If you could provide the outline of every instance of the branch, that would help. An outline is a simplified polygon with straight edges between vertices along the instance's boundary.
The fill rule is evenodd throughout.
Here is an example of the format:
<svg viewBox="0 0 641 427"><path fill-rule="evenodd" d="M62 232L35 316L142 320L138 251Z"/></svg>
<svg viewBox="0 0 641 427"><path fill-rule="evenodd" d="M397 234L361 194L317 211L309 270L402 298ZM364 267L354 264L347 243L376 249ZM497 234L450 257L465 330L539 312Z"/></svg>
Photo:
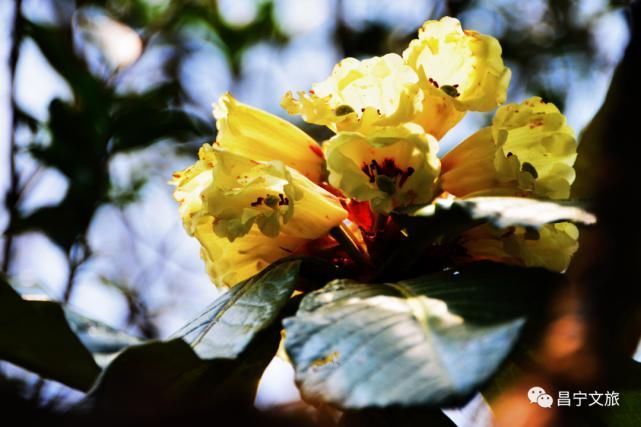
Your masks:
<svg viewBox="0 0 641 427"><path fill-rule="evenodd" d="M4 233L5 237L3 248L2 272L8 275L11 262L13 247L13 233L11 228L17 213L18 190L19 184L19 176L16 167L16 146L15 135L18 122L18 116L16 113L16 105L14 89L15 77L20 47L23 36L23 30L21 10L22 6L22 0L16 0L15 5L13 28L12 47L10 52L9 65L9 75L11 91L10 94L11 113L12 121L10 129L9 144L9 165L10 185L5 196L5 205L9 218L7 228Z"/></svg>

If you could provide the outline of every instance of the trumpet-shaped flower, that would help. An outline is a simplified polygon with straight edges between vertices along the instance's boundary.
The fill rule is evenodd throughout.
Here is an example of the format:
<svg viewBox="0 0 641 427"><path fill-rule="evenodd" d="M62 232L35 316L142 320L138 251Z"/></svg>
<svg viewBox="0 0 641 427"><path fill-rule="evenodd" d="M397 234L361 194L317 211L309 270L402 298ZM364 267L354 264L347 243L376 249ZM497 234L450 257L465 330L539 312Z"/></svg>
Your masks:
<svg viewBox="0 0 641 427"><path fill-rule="evenodd" d="M319 145L311 137L294 125L274 115L239 102L226 92L214 106L214 116L217 120L216 124L218 130L217 143L226 150L258 161L280 160L287 166L295 169L314 182L319 183L324 170L324 158Z"/></svg>
<svg viewBox="0 0 641 427"><path fill-rule="evenodd" d="M498 230L486 225L479 226L464 233L462 237L463 245L470 256L476 259L484 259L529 267L541 267L553 271L562 272L567 269L573 255L577 250L579 233L578 229L574 224L567 222L544 225L540 230L527 230L522 227Z"/></svg>
<svg viewBox="0 0 641 427"><path fill-rule="evenodd" d="M412 119L417 124L421 125L426 132L432 135L439 140L465 116L465 111L459 111L450 97L444 93L439 93L427 88L422 97L422 104L420 112L415 115Z"/></svg>
<svg viewBox="0 0 641 427"><path fill-rule="evenodd" d="M553 104L544 102L541 98L533 97L520 104L512 104L504 106L497 111L491 127L481 129L451 151L442 159L442 170L441 185L444 190L458 197L477 195L502 195L533 196L552 199L567 199L570 194L570 187L575 177L573 166L576 156L577 146L572 129L566 124L566 119Z"/></svg>
<svg viewBox="0 0 641 427"><path fill-rule="evenodd" d="M328 141L324 146L329 172L329 181L331 185L341 190L350 197L358 201L368 201L375 212L387 214L393 209L414 204L427 203L432 200L434 187L440 168L440 162L436 156L437 142L431 135L424 133L420 126L413 124L401 126L378 128L373 132L366 135L358 132L341 132Z"/></svg>
<svg viewBox="0 0 641 427"><path fill-rule="evenodd" d="M247 234L231 242L225 237L221 237L214 232L213 216L200 217L194 227L194 234L201 246L201 257L205 263L206 270L212 281L218 286L231 287L255 275L272 263L282 258L292 255L303 248L309 240L293 236L281 234L275 237L269 237L260 232L256 227L251 228Z"/></svg>
<svg viewBox="0 0 641 427"><path fill-rule="evenodd" d="M468 30L463 30L459 21L453 18L445 17L438 21L427 21L419 31L418 38L412 41L403 53L404 60L418 74L421 87L424 93L422 110L412 121L421 124L428 133L440 138L463 117L465 111L490 111L505 102L507 89L512 74L504 64L501 56L502 50L498 41L493 37Z"/></svg>
<svg viewBox="0 0 641 427"><path fill-rule="evenodd" d="M297 100L290 91L285 96L281 104L290 114L299 114L307 122L327 126L335 132L361 130L371 125L388 126L410 121L420 107L421 95L417 86L418 78L415 72L405 64L400 56L395 54L388 54L381 57L375 57L361 61L353 58L346 58L336 65L330 77L324 81L313 85L309 93L300 92Z"/></svg>
<svg viewBox="0 0 641 427"><path fill-rule="evenodd" d="M200 149L198 162L185 170L174 174L173 184L177 186L174 196L180 204L179 210L186 230L200 240L203 256L212 279L223 285L232 285L249 276L244 273L256 273L273 261L291 253L308 241L319 238L348 216L338 199L299 173L278 161L268 162L257 162L206 144ZM236 263L246 269L237 272Z"/></svg>

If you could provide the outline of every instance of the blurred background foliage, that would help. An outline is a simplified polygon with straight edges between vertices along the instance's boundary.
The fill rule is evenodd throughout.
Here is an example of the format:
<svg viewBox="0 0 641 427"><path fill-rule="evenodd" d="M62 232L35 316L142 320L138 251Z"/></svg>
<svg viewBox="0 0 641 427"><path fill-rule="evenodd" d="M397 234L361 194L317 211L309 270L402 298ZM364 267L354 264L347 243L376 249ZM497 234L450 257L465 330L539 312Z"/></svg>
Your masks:
<svg viewBox="0 0 641 427"><path fill-rule="evenodd" d="M177 170L192 162L200 145L216 138L210 105L227 89L241 100L283 115L277 104L285 90L302 90L327 76L340 57L364 57L402 51L424 20L449 15L459 17L466 27L499 37L513 75L508 101L514 102L534 93L558 104L578 133L589 123L604 99L614 69L627 45L628 31L620 1L592 0L399 0L392 2L381 0L19 0L2 2L2 80L0 189L4 195L4 209L0 212L2 272L25 291L69 303L80 312L142 338L167 337L217 295L199 260L197 244L184 235L166 180ZM73 393L58 384L40 381L5 363L0 375L20 379L11 383L20 393L56 405ZM287 402L297 398L292 385L266 381L258 397L258 405ZM444 140L444 151L489 121L490 115L470 115ZM323 130L296 122L320 140L327 134ZM275 371L291 381L291 373L282 366Z"/></svg>

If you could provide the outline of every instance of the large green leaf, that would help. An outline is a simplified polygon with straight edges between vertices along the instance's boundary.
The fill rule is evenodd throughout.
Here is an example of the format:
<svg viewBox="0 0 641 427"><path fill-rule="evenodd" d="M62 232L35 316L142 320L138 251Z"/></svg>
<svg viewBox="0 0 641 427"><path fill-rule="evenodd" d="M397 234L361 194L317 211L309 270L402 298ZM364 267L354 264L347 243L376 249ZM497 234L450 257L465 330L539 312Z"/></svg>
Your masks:
<svg viewBox="0 0 641 427"><path fill-rule="evenodd" d="M135 417L158 419L168 416L211 412L225 404L248 405L253 401L260 376L278 347L279 331L273 327L269 334L262 335L262 339L255 341L248 352L237 360L229 359L202 360L196 355L191 347L180 338L165 342L154 342L130 347L117 356L105 370L96 385L87 396L75 409L76 413L120 419Z"/></svg>
<svg viewBox="0 0 641 427"><path fill-rule="evenodd" d="M304 298L296 316L285 320L287 350L295 365L297 382L304 398L313 402L329 403L344 409L375 407L426 405L440 405L459 402L466 398L491 376L512 348L525 321L526 314L541 302L552 282L558 279L558 275L535 269L525 269L490 263L480 263L459 269L445 271L416 279L392 284L362 284L339 279Z"/></svg>
<svg viewBox="0 0 641 427"><path fill-rule="evenodd" d="M594 216L570 202L558 202L516 197L475 197L463 199L447 199L437 200L433 204L417 209L409 209L394 214L395 221L407 231L407 242L397 248L379 267L378 277L384 280L397 277L396 272L411 272L422 261L439 263L440 257L426 256L426 252L436 245L446 249L444 251L456 251L457 238L465 231L482 224L489 224L500 229L519 226L532 230L537 230L547 224L566 221L584 224L593 224L596 220Z"/></svg>
<svg viewBox="0 0 641 427"><path fill-rule="evenodd" d="M0 281L0 358L38 374L45 378L52 379L81 390L88 390L101 371L91 354L72 331L66 321L64 311L57 303L46 301L24 301L5 281Z"/></svg>
<svg viewBox="0 0 641 427"><path fill-rule="evenodd" d="M567 221L584 224L593 224L597 221L594 216L577 206L572 205L567 202L558 202L517 197L474 197L463 199L443 199L414 212L413 216L427 218L434 217L439 218L446 217L455 217L457 222L466 223L488 222L498 228L505 228L513 226L521 226L529 228L541 228L543 225L556 222Z"/></svg>
<svg viewBox="0 0 641 427"><path fill-rule="evenodd" d="M177 338L164 342L157 341L130 347L121 352L105 370L85 400L77 406L76 412L115 418L141 417L162 420L163 416L212 413L226 405L251 405L262 373L275 354L280 341L281 320L284 315L296 282L300 265L300 260L287 260L276 264L224 294L206 311L176 334Z"/></svg>
<svg viewBox="0 0 641 427"><path fill-rule="evenodd" d="M285 261L272 267L233 288L219 298L201 314L174 334L191 344L197 354L203 359L226 358L234 358L244 351L256 334L272 325L293 293L298 277L301 261Z"/></svg>
<svg viewBox="0 0 641 427"><path fill-rule="evenodd" d="M71 309L65 308L64 311L67 321L72 330L79 338L86 348L91 351L94 357L99 366L105 366L114 358L117 353L130 346L141 343L140 339L132 336L98 321L94 320L82 315Z"/></svg>

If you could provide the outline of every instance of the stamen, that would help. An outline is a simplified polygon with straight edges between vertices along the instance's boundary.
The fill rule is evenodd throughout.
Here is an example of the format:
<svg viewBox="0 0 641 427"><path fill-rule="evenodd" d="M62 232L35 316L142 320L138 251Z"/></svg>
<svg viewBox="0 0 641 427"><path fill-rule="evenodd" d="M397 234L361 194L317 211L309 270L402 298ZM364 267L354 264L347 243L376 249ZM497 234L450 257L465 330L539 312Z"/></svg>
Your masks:
<svg viewBox="0 0 641 427"><path fill-rule="evenodd" d="M273 195L268 195L265 200L264 202L268 207L273 208L277 206L279 201L278 197L277 197Z"/></svg>
<svg viewBox="0 0 641 427"><path fill-rule="evenodd" d="M375 181L375 177L373 173L370 169L370 166L365 163L364 163L361 169L369 178L369 182L372 183Z"/></svg>
<svg viewBox="0 0 641 427"><path fill-rule="evenodd" d="M353 108L351 106L347 105L341 105L337 107L335 111L336 116L343 116L354 112Z"/></svg>
<svg viewBox="0 0 641 427"><path fill-rule="evenodd" d="M382 174L386 176L391 178L395 178L396 176L404 174L403 173L403 171L399 168L396 165L393 159L386 158L383 162L382 170Z"/></svg>
<svg viewBox="0 0 641 427"><path fill-rule="evenodd" d="M448 95L455 98L459 97L460 95L457 88L458 85L453 85L455 86L449 85L445 85L440 88L440 89Z"/></svg>
<svg viewBox="0 0 641 427"><path fill-rule="evenodd" d="M259 206L263 204L269 207L273 208L277 206L285 206L289 205L289 198L284 196L282 193L278 193L278 197L269 194L265 197L258 197L255 201L250 204L253 207Z"/></svg>
<svg viewBox="0 0 641 427"><path fill-rule="evenodd" d="M399 188L402 188L406 181L410 176L412 176L415 171L414 168L410 167L402 174L402 175L399 182Z"/></svg>
<svg viewBox="0 0 641 427"><path fill-rule="evenodd" d="M363 163L361 169L368 177L370 183L379 183L378 177L384 177L389 179L385 183L393 182L399 177L398 184L399 188L402 188L408 178L415 172L414 168L410 167L406 170L403 170L397 166L394 160L390 158L385 158L381 165L374 159L369 163L371 164Z"/></svg>
<svg viewBox="0 0 641 427"><path fill-rule="evenodd" d="M279 193L279 200L280 198L278 205L281 206L285 205L289 205L289 200L286 196L285 198L282 193Z"/></svg>

